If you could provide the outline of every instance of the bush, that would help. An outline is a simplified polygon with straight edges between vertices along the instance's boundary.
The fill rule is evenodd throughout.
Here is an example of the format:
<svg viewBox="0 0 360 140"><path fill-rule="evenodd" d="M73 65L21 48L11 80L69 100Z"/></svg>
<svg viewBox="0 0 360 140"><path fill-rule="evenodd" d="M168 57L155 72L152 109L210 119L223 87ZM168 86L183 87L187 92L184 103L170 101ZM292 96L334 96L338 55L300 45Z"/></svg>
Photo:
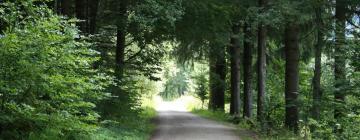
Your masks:
<svg viewBox="0 0 360 140"><path fill-rule="evenodd" d="M98 73L92 69L92 64L94 60L95 51L88 49L87 44L78 39L78 32L73 23L53 14L51 11L44 6L34 6L31 0L23 1L19 1L4 3L1 8L1 20L6 22L7 27L0 39L0 94L1 98L0 105L0 136L5 139L23 139L28 137L31 139L51 139L73 137L76 135L86 134L95 130L97 121L100 116L93 110L97 101L108 97L104 91L105 87L109 85L111 77Z"/></svg>

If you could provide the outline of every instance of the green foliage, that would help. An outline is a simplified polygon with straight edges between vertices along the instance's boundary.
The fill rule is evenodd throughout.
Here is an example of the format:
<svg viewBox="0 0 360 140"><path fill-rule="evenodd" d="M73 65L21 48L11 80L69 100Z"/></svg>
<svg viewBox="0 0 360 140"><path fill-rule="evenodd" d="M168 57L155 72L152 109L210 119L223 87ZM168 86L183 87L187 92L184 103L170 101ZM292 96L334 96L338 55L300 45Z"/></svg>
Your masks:
<svg viewBox="0 0 360 140"><path fill-rule="evenodd" d="M196 86L195 91L196 96L200 99L202 103L202 107L204 106L205 100L209 99L208 98L208 85L207 87L208 83L208 80L205 74L203 72L202 74L194 76L193 78L195 81Z"/></svg>
<svg viewBox="0 0 360 140"><path fill-rule="evenodd" d="M241 118L239 123L234 126L237 128L236 132L240 135L242 139L252 139L257 138L255 139L274 140L290 140L288 139L296 140L301 138L295 136L290 132L285 130L281 130L281 134L275 135L263 135L262 133L258 133L258 134L253 131L249 130L244 130L247 129L251 129L251 128L253 124L249 123L249 120L242 119ZM222 111L213 111L205 110L199 109L201 110L194 109L196 110L192 110L192 114L193 113L202 117L210 119L224 123L233 123L234 120L232 116Z"/></svg>
<svg viewBox="0 0 360 140"><path fill-rule="evenodd" d="M119 124L104 131L104 139L107 139L107 133L117 139L130 135L129 138L134 138L138 135L138 139L144 138L134 132L139 130L135 127L143 126L147 128L148 124L142 125L136 122L142 111L140 107L141 105L140 99L145 96L151 96L158 92L153 81L148 80L160 80L158 75L162 69L163 59L168 50L167 44L163 42L171 39L174 23L182 14L181 1L177 0L170 1L164 0L138 0L140 1L126 0L121 1L115 0L103 0L99 6L98 18L97 22L98 28L98 32L89 40L95 44L91 47L100 52L100 60L95 64L97 69L109 74L113 75L117 66L116 53L117 46L116 42L117 34L120 30L126 34L125 41L125 49L124 60L123 68L124 72L123 77L116 79L116 84L106 90L114 94L111 98L100 103L97 109L102 115L102 119L114 121ZM126 3L124 12L119 17L119 7Z"/></svg>
<svg viewBox="0 0 360 140"><path fill-rule="evenodd" d="M232 117L228 114L223 112L224 111L211 111L200 109L194 109L196 110L192 110L191 112L200 116L204 117L218 121L226 122L230 120L231 120Z"/></svg>
<svg viewBox="0 0 360 140"><path fill-rule="evenodd" d="M209 52L210 49L217 50L216 52L223 49L224 46L229 42L231 25L229 24L232 19L231 14L230 15L232 5L222 1L212 0L199 0L195 1L191 0L184 0L183 3L184 11L184 15L176 23L176 28L175 37L179 44L174 50L174 54L178 58L180 62L185 62L191 60L204 60L210 55Z"/></svg>
<svg viewBox="0 0 360 140"><path fill-rule="evenodd" d="M98 17L99 33L97 36L98 44L95 46L96 50L105 50L107 54L103 54L109 56L108 63L113 66L115 65L114 53L116 48L116 43L114 39L119 28L126 34L126 41L125 46L126 50L125 59L125 69L132 73L129 75L134 75L141 74L153 80L161 80L155 75L161 71L161 61L158 60L163 58L167 52L167 47L163 43L173 39L175 21L180 18L183 13L181 2L181 0L125 0L121 1L115 0L104 0L99 7ZM119 17L119 5L122 5L126 3L126 13ZM126 24L118 28L118 22L125 22L121 20L125 20ZM106 42L102 41L106 40ZM111 43L109 47L109 43Z"/></svg>
<svg viewBox="0 0 360 140"><path fill-rule="evenodd" d="M149 135L154 128L153 124L152 124L151 120L156 114L155 110L152 108L147 108L147 107L142 109L140 116L134 116L125 121L126 120L124 120L120 122L113 122L109 121L107 122L103 122L102 128L99 129L88 137L88 139L95 140L116 140L120 139L125 140L142 140L149 139L151 135Z"/></svg>
<svg viewBox="0 0 360 140"><path fill-rule="evenodd" d="M1 138L10 139L21 139L25 138L36 139L50 139L71 138L77 135L87 134L95 130L97 121L100 116L94 111L95 104L100 100L107 98L108 94L103 90L112 82L108 82L111 78L92 69L92 64L95 59L95 52L87 47L87 43L76 39L78 31L70 21L63 20L61 17L54 15L48 8L41 6L35 7L30 0L28 1L17 1L13 3L9 2L3 4L0 11L7 11L1 14L1 18L8 26L0 39L0 84L1 107L0 108L0 126Z"/></svg>
<svg viewBox="0 0 360 140"><path fill-rule="evenodd" d="M164 91L160 93L160 96L165 100L172 100L177 98L185 94L187 86L187 85L188 84L181 79L176 79L180 77L181 76L176 76L169 79L168 79L164 86L166 86L165 87ZM181 83L178 83L179 82Z"/></svg>
<svg viewBox="0 0 360 140"><path fill-rule="evenodd" d="M178 67L176 66L171 65L173 61L171 61L167 63L171 66L166 67L163 74L163 78L165 82L163 86L164 86L164 90L158 94L164 99L167 100L172 100L177 98L181 96L186 94L189 89L189 73L187 68L183 66Z"/></svg>

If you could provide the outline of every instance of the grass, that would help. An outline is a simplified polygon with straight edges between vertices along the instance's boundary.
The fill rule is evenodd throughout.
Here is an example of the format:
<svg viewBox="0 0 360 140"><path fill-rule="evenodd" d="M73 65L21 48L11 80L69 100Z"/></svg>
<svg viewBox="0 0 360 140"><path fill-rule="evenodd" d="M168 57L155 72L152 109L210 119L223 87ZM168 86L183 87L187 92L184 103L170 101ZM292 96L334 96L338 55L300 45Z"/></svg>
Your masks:
<svg viewBox="0 0 360 140"><path fill-rule="evenodd" d="M220 111L212 111L201 109L195 109L191 111L191 112L200 116L206 118L222 122L228 122L230 119L230 115L227 114Z"/></svg>
<svg viewBox="0 0 360 140"><path fill-rule="evenodd" d="M104 125L89 137L92 140L141 140L145 140L149 139L152 131L155 127L151 122L151 119L156 116L156 111L152 108L144 108L140 116L137 117L127 118L123 121L119 122L110 122L104 123Z"/></svg>
<svg viewBox="0 0 360 140"><path fill-rule="evenodd" d="M232 124L232 120L233 120L231 116L221 111L212 111L201 109L193 109L191 112L205 118L217 121L224 124L225 125L230 125L235 127L236 129L237 134L244 140L249 140L258 139L258 137L255 131L248 130L243 127L240 127L243 125L236 125Z"/></svg>
<svg viewBox="0 0 360 140"><path fill-rule="evenodd" d="M87 133L86 132L82 133L72 133L66 134L60 132L63 131L54 127L50 127L44 131L40 131L31 133L28 139L31 140L61 140L65 139L80 140L146 140L150 138L152 132L155 127L152 123L151 120L155 117L156 113L155 109L150 107L142 107L141 112L135 115L128 114L124 114L124 117L115 121L108 120L101 123L100 126L94 127L95 130ZM77 124L72 124L75 125ZM23 138L18 138L21 139Z"/></svg>
<svg viewBox="0 0 360 140"><path fill-rule="evenodd" d="M248 123L252 121L251 120L243 121L245 120L240 120L239 124L233 124L233 118L228 114L224 112L220 111L211 111L203 109L193 109L191 112L205 118L217 121L225 124L226 125L230 125L234 126L237 130L238 135L244 140L250 140L254 139L263 140L296 140L300 139L289 132L285 130L280 130L274 135L266 135L262 132L259 129L256 124L252 123Z"/></svg>

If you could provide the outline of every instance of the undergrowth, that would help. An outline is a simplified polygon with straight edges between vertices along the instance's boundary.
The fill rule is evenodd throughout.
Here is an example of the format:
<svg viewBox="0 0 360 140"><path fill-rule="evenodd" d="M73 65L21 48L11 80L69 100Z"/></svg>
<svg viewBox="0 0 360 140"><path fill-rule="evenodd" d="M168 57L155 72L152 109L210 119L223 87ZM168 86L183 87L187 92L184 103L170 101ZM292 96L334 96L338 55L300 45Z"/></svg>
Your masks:
<svg viewBox="0 0 360 140"><path fill-rule="evenodd" d="M271 130L263 131L258 124L254 123L255 121L247 119L242 118L236 121L236 123L235 124L234 118L230 115L222 111L211 111L204 109L193 109L191 112L202 117L220 122L230 124L230 123L236 127L238 133L242 139L250 139L271 140L297 140L302 138L300 138L295 136L289 132L285 130Z"/></svg>
<svg viewBox="0 0 360 140"><path fill-rule="evenodd" d="M126 118L126 120L119 122L114 122L110 121L108 122L104 122L100 129L99 129L89 137L89 139L94 140L117 140L121 139L122 140L145 140L150 138L151 131L156 127L151 123L151 119L156 116L156 110L155 112L154 108L149 107L145 107L142 111L140 115L141 116L136 117L136 116L128 118Z"/></svg>

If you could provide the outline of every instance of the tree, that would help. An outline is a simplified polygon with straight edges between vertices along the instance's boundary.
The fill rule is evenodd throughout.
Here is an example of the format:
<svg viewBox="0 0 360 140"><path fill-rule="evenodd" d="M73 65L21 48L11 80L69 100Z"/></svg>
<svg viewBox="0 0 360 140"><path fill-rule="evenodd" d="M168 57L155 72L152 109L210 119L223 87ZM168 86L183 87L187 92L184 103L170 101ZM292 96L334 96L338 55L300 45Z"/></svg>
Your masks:
<svg viewBox="0 0 360 140"><path fill-rule="evenodd" d="M88 17L89 23L88 21L89 25L89 32L90 34L94 34L96 32L97 22L97 16L99 4L99 0L89 0L88 9L89 19Z"/></svg>
<svg viewBox="0 0 360 140"><path fill-rule="evenodd" d="M73 15L72 7L73 3L73 0L60 0L62 1L58 1L56 2L60 3L61 10L60 11L62 12L60 13L69 17L72 17Z"/></svg>
<svg viewBox="0 0 360 140"><path fill-rule="evenodd" d="M59 1L55 1L58 9L56 10L61 14L67 16L71 19L74 15L80 20L78 23L79 28L83 33L88 34L94 34L96 29L96 19L98 11L99 4L99 0L57 0Z"/></svg>
<svg viewBox="0 0 360 140"><path fill-rule="evenodd" d="M244 54L243 58L244 64L243 62L244 73L243 71L244 77L244 117L251 118L252 116L252 87L251 89L252 81L252 48L253 46L251 42L252 42L252 36L251 25L245 21L244 30Z"/></svg>
<svg viewBox="0 0 360 140"><path fill-rule="evenodd" d="M335 35L335 49L334 60L335 58L334 67L335 83L334 88L335 86L335 90L334 92L336 105L335 106L334 115L335 119L339 119L343 116L344 116L342 107L344 103L345 97L345 93L344 91L346 87L346 56L344 55L346 52L346 39L345 35L346 23L346 0L337 0L336 2L335 15L336 22Z"/></svg>
<svg viewBox="0 0 360 140"><path fill-rule="evenodd" d="M197 85L195 91L196 89L195 94L196 94L199 99L200 97L200 99L202 103L202 109L204 106L205 100L208 99L208 80L206 76L206 73L203 73L203 71L198 75L197 75L194 77L196 85Z"/></svg>
<svg viewBox="0 0 360 140"><path fill-rule="evenodd" d="M176 24L176 40L180 42L180 45L175 49L176 53L175 53L181 61L200 60L208 60L209 64L209 109L214 110L224 110L225 96L226 67L225 50L230 38L229 30L232 26L227 22L231 19L228 12L223 11L228 11L229 7L222 1L210 0L212 1L204 0L197 1L185 0L184 5L185 13L182 17ZM204 8L197 8L202 7Z"/></svg>
<svg viewBox="0 0 360 140"><path fill-rule="evenodd" d="M0 40L0 79L1 104L0 105L0 139L47 139L50 137L54 139L70 139L75 137L75 135L86 135L95 131L94 126L99 126L98 123L99 116L94 108L96 103L108 97L104 89L108 87L112 78L102 73L93 70L90 64L96 59L95 54L84 41L75 38L78 34L77 30L70 22L55 14L49 9L42 5L35 5L32 0L15 0L17 1L7 2L0 10L9 12L2 13L0 17L2 21L6 21L8 26Z"/></svg>
<svg viewBox="0 0 360 140"><path fill-rule="evenodd" d="M103 58L108 58L102 67L105 67L107 72L115 76L115 80L116 86L111 87L109 91L113 93L116 97L102 104L99 110L103 112L103 116L112 117L122 117L124 112L132 112L133 105L136 105L140 102L136 99L141 95L129 89L135 88L132 84L136 81L136 77L141 75L153 80L161 80L156 76L162 69L162 60L167 52L167 48L164 42L171 40L168 34L173 33L174 23L182 13L179 4L176 0L171 1L163 0L156 0L132 1L126 0L122 1L112 0L103 0L99 6L99 10L96 23L99 39L97 50L104 50L102 54ZM107 40L106 43L101 41Z"/></svg>
<svg viewBox="0 0 360 140"><path fill-rule="evenodd" d="M86 21L87 17L87 7L86 9L87 5L87 1L83 0L75 0L75 10L76 18L80 20L77 25L78 25L79 29L84 33L88 33L87 30L87 19Z"/></svg>
<svg viewBox="0 0 360 140"><path fill-rule="evenodd" d="M240 53L241 50L240 45L240 25L236 24L234 24L232 28L232 32L233 34L231 38L231 44L229 48L230 60L231 77L230 75L231 82L230 89L231 94L230 101L230 114L235 116L238 117L240 116L240 56L241 58Z"/></svg>
<svg viewBox="0 0 360 140"><path fill-rule="evenodd" d="M117 38L116 45L116 55L115 59L116 63L115 73L116 77L120 80L123 75L124 64L125 60L125 56L126 40L127 28L128 20L127 22L128 14L128 2L127 0L123 0L119 2L118 3L118 17L117 26L116 24L117 29L116 38Z"/></svg>
<svg viewBox="0 0 360 140"><path fill-rule="evenodd" d="M299 116L298 105L299 83L299 61L300 57L299 44L299 26L294 22L290 22L286 24L284 37L285 43L285 56L286 60L285 83L285 118L285 124L289 129L294 131L296 134L298 130L298 124Z"/></svg>
<svg viewBox="0 0 360 140"><path fill-rule="evenodd" d="M160 61L149 59L144 57L155 57L157 55L161 56L164 49L163 42L173 39L171 35L174 33L174 22L183 14L179 0L174 0L170 1L164 0L154 0L134 1L124 0L120 1L114 0L103 0L99 6L98 18L96 25L100 26L99 30L103 30L106 28L110 28L109 32L113 32L116 38L115 57L113 68L114 68L114 73L119 80L121 80L128 69L133 69L137 71L141 71L144 75L154 78L154 73L159 70L158 64L151 66L147 64L141 65L133 65L136 63L140 63L139 60L146 59L150 65L150 63L154 64ZM159 51L151 50L155 47L159 47Z"/></svg>
<svg viewBox="0 0 360 140"><path fill-rule="evenodd" d="M257 94L257 118L262 124L264 120L265 108L264 110L265 105L266 87L266 31L267 33L266 25L264 25L264 22L259 22L258 29L258 42L257 67L257 89L258 87ZM264 13L264 9L265 9L267 4L267 0L259 0L259 7L261 7L262 8L260 14Z"/></svg>
<svg viewBox="0 0 360 140"><path fill-rule="evenodd" d="M223 47L219 44L214 43L213 45L212 43L210 50L209 63L210 69L209 67L210 79L209 77L210 90L209 109L214 110L224 110L225 102L225 88L226 68L225 51L225 47Z"/></svg>
<svg viewBox="0 0 360 140"><path fill-rule="evenodd" d="M184 93L187 92L189 88L189 84L188 82L189 78L188 75L188 71L186 67L180 66L173 66L165 68L164 78L162 79L166 80L165 85L164 83L165 88L160 94L161 97L166 100L172 100L180 97L186 94ZM199 94L203 102L203 97L206 96L207 91L203 91L206 89L202 89L205 87L201 87L200 92ZM175 73L174 72L175 69L173 68L177 68L180 70ZM203 81L203 79L200 79L200 81Z"/></svg>
<svg viewBox="0 0 360 140"><path fill-rule="evenodd" d="M324 35L325 37L324 30L324 25L322 17L323 8L322 4L324 3L317 3L315 10L315 19L317 30L317 42L315 46L315 65L313 81L313 100L312 117L317 120L321 119L320 118L320 104L322 96L321 85L321 69L322 51L324 43Z"/></svg>

